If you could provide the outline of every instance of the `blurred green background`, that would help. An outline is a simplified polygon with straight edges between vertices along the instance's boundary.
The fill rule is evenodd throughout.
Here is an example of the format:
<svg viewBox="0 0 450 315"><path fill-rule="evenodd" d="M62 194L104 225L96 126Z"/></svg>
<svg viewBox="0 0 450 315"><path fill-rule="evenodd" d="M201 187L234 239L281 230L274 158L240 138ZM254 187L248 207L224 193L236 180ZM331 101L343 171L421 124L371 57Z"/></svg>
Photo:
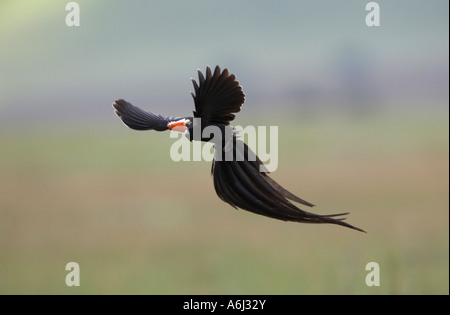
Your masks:
<svg viewBox="0 0 450 315"><path fill-rule="evenodd" d="M449 100L448 1L380 1L381 27L365 26L365 1L117 1L77 1L81 10L81 27L66 27L65 1L2 0L0 6L0 294L449 294ZM243 86L247 101L234 124L279 126L279 167L272 177L295 194L318 205L313 212L324 214L339 211L351 211L347 221L369 232L365 234L336 226L287 223L232 209L215 195L208 162L173 162L168 153L173 142L168 133L138 132L127 129L114 114L111 105L115 98L123 98L139 106L161 114L189 115L193 108L190 77L196 77L196 69L218 64L231 70ZM81 287L65 286L65 265L72 260L81 265ZM366 263L373 261L381 266L381 286L366 287Z"/></svg>

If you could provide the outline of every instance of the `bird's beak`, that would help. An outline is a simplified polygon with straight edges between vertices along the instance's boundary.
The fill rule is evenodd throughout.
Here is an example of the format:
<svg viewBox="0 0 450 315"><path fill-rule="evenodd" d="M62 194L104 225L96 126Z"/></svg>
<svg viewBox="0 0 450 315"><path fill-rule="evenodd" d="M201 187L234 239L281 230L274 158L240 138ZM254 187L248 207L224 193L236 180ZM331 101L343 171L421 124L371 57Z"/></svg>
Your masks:
<svg viewBox="0 0 450 315"><path fill-rule="evenodd" d="M168 123L168 129L171 130L180 132L184 132L187 128L186 123L187 125L190 121L187 119L181 119L181 120L173 122Z"/></svg>

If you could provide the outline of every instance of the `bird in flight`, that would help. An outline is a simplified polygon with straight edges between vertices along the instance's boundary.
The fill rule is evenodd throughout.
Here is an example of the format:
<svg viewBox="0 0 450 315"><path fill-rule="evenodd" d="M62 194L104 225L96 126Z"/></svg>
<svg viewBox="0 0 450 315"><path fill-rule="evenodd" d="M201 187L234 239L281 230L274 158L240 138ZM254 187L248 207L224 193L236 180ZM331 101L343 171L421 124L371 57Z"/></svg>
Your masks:
<svg viewBox="0 0 450 315"><path fill-rule="evenodd" d="M310 207L314 205L298 197L285 189L270 177L264 168L264 164L248 146L237 137L230 123L235 117L234 113L239 112L245 100L245 95L234 74L230 74L227 68L222 71L217 65L213 71L207 66L205 75L198 69L199 83L192 79L195 94L191 92L195 106L194 116L177 117L155 114L141 109L122 99L116 100L113 104L116 113L129 128L137 130L153 130L160 131L171 130L183 132L190 141L210 141L214 144L215 154L211 171L216 192L220 199L229 204L236 209L240 208L261 215L275 219L305 223L324 223L335 224L363 232L365 231L343 221L348 213L343 213L324 215L315 214L301 209L291 201ZM219 135L202 131L213 126L220 131Z"/></svg>

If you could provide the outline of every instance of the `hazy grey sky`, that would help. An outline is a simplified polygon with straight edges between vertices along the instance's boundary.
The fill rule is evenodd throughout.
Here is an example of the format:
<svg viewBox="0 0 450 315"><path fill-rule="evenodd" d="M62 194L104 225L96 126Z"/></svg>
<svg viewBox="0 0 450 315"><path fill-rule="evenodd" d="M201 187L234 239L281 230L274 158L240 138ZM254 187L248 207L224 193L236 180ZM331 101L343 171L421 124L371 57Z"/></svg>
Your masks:
<svg viewBox="0 0 450 315"><path fill-rule="evenodd" d="M368 104L382 102L387 106L400 103L435 104L440 106L448 100L448 38L449 34L448 1L377 1L380 7L380 27L368 27L365 23L367 1L193 1L168 1L120 0L76 1L80 8L80 27L68 27L65 23L67 1L39 1L23 0L0 2L0 33L2 44L0 52L0 122L26 119L23 115L51 118L53 114L68 119L88 110L100 117L115 98L125 98L158 111L172 107L190 112L192 104L189 93L192 89L189 78L196 76L196 69L218 64L234 72L243 85L249 102L276 102L279 110L285 105L294 106L305 104L360 102L366 99Z"/></svg>

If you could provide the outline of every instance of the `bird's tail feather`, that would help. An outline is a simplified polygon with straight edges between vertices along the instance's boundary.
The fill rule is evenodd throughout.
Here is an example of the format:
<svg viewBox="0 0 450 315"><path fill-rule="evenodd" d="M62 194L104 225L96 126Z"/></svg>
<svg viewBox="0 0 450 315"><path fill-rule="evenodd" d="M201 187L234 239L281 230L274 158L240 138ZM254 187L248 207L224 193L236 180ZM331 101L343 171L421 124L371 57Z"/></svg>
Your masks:
<svg viewBox="0 0 450 315"><path fill-rule="evenodd" d="M316 214L302 210L289 201L289 199L308 206L313 206L312 204L301 199L285 189L275 181L266 173L259 171L259 167L262 163L257 157L255 161L249 161L245 158L231 161L213 161L212 172L215 187L217 195L224 201L236 208L240 208L254 213L281 220L315 224L324 223L335 224L363 232L365 231L343 221L342 216L349 213L341 213L325 215ZM244 153L246 157L250 150L246 144L244 144ZM243 152L236 152L236 146L233 146L235 157Z"/></svg>

